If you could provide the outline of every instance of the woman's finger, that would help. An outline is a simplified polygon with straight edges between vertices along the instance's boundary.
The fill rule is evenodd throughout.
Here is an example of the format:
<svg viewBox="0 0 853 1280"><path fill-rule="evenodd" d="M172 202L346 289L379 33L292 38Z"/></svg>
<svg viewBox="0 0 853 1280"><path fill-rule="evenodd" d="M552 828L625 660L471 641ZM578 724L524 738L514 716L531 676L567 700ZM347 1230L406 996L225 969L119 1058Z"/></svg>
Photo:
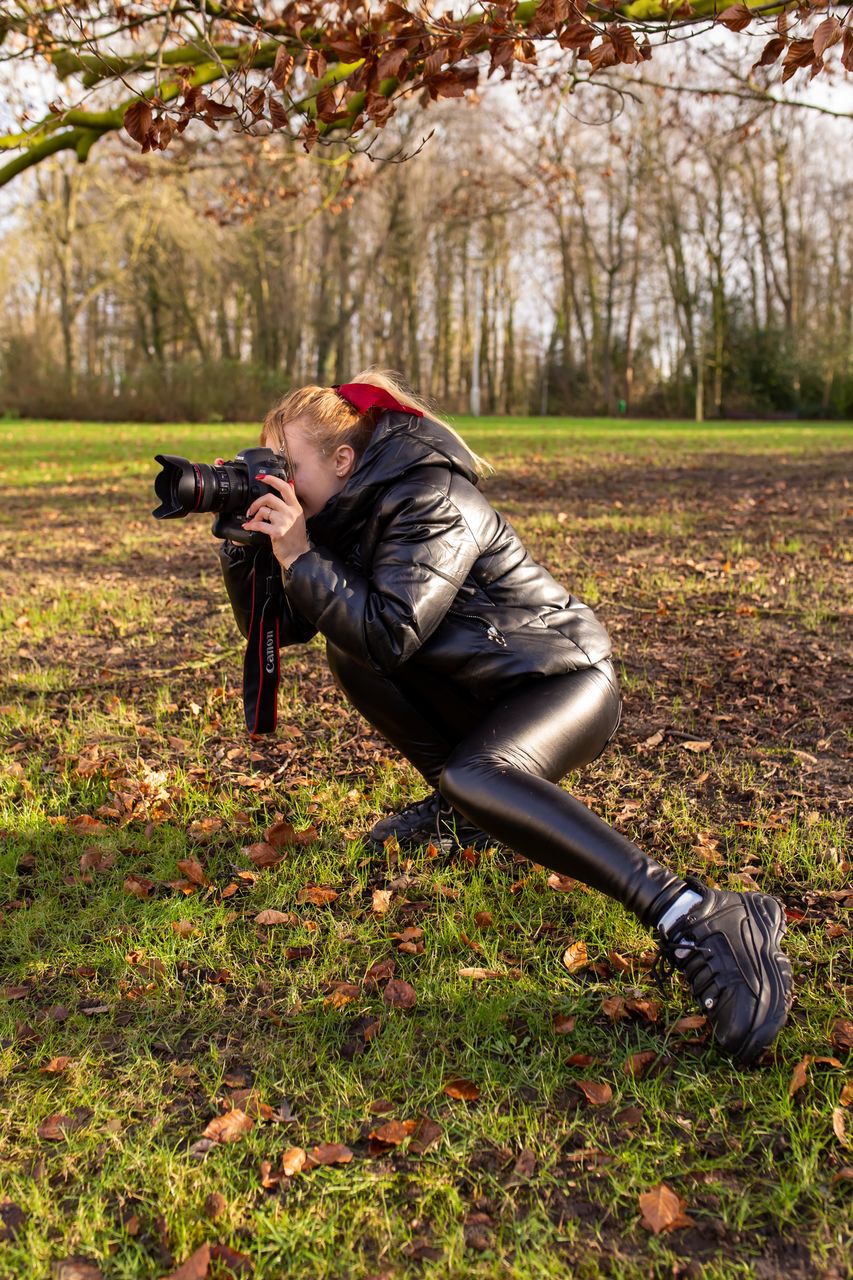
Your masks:
<svg viewBox="0 0 853 1280"><path fill-rule="evenodd" d="M289 511L293 508L282 498L278 494L272 493L262 495L254 500L247 510L247 515L264 506L268 507L270 510Z"/></svg>
<svg viewBox="0 0 853 1280"><path fill-rule="evenodd" d="M293 482L284 480L278 477L259 473L257 478L273 488L287 501L294 497L292 483Z"/></svg>

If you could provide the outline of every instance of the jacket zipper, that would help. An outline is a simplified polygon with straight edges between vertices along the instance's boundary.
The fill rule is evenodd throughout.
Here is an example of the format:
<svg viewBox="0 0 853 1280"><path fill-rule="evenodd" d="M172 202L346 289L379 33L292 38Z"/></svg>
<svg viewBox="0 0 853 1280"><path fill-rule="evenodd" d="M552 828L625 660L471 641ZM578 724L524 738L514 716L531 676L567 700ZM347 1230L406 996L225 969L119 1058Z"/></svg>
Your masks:
<svg viewBox="0 0 853 1280"><path fill-rule="evenodd" d="M486 629L486 637L500 646L505 647L507 642L502 632L486 619L481 616L452 610L448 610L449 613L464 620L475 620L480 622Z"/></svg>

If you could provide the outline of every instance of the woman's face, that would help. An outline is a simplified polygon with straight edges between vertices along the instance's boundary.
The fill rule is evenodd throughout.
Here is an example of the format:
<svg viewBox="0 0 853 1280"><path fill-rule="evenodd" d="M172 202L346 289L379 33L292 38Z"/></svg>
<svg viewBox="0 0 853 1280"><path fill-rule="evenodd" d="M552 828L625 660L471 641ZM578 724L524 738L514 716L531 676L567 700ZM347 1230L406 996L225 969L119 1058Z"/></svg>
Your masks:
<svg viewBox="0 0 853 1280"><path fill-rule="evenodd" d="M341 445L334 449L330 455L326 455L312 442L299 422L293 422L284 428L288 453L293 470L294 492L302 507L306 518L316 515L330 498L343 488L355 465L355 453L351 445Z"/></svg>

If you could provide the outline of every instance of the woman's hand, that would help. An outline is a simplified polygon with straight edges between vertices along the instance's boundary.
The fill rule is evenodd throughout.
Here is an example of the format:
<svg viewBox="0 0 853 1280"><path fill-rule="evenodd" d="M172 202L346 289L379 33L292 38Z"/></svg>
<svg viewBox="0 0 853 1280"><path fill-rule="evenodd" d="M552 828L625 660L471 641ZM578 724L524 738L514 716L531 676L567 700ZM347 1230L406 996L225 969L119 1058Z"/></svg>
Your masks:
<svg viewBox="0 0 853 1280"><path fill-rule="evenodd" d="M242 528L267 534L271 539L274 556L285 569L301 554L310 549L303 510L293 491L292 484L277 477L259 473L257 478L276 491L257 498L248 508Z"/></svg>

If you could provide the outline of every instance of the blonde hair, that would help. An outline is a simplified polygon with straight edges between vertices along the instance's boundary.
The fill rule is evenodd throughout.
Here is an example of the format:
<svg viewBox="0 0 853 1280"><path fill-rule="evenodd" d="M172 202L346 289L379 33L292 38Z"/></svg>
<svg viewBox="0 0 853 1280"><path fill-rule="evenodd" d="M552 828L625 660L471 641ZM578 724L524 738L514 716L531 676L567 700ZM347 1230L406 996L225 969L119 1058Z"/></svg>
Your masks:
<svg viewBox="0 0 853 1280"><path fill-rule="evenodd" d="M340 444L350 444L359 459L367 447L379 416L387 410L377 406L363 414L346 402L333 388L316 385L308 385L286 392L265 415L260 438L261 445L283 453L285 449L284 427L297 421L316 448L329 455ZM494 471L494 466L470 448L456 430L445 420L436 414L429 403L414 394L400 376L389 370L371 366L347 380L353 383L366 383L387 391L403 404L417 410L449 431L466 451L477 474L483 478Z"/></svg>

